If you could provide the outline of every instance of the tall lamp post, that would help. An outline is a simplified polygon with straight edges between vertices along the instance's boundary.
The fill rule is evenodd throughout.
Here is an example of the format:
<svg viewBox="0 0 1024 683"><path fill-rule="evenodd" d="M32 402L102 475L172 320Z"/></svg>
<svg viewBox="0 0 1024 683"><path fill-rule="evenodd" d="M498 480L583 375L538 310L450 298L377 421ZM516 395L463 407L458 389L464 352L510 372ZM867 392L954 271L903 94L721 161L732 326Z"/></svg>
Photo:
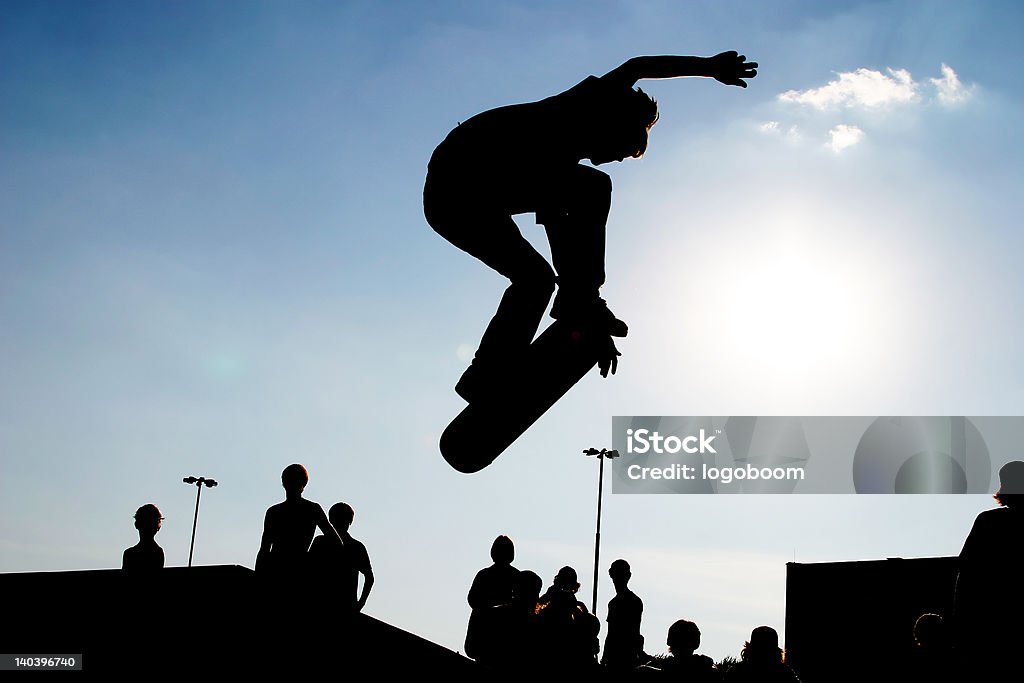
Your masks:
<svg viewBox="0 0 1024 683"><path fill-rule="evenodd" d="M203 477L198 477L190 476L183 479L183 483L190 484L195 484L197 488L197 495L192 534L188 566L191 567L192 563L200 499L201 493L203 486L210 487L218 486L215 480Z"/></svg>
<svg viewBox="0 0 1024 683"><path fill-rule="evenodd" d="M599 571L600 532L601 524L602 502L603 476L604 460L619 457L619 453L615 450L589 448L583 451L584 455L589 456L596 456L599 461L599 478L597 504L597 521L596 525L594 567L592 613L597 616L598 579Z"/></svg>

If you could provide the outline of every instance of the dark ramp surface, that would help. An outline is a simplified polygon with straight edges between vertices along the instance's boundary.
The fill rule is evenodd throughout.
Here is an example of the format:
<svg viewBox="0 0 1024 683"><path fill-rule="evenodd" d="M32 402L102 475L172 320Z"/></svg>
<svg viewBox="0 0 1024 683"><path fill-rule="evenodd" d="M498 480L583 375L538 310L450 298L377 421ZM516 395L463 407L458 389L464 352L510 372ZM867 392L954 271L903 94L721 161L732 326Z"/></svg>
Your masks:
<svg viewBox="0 0 1024 683"><path fill-rule="evenodd" d="M805 683L835 681L841 675L852 680L893 680L912 648L914 622L922 613L931 612L949 618L952 610L959 560L953 557L907 559L899 558L871 561L808 563L787 563L786 614L785 644L788 660Z"/></svg>
<svg viewBox="0 0 1024 683"><path fill-rule="evenodd" d="M477 664L459 654L361 613L344 619L331 609L330 600L315 587L292 582L286 586L267 584L251 570L237 565L166 569L136 578L115 570L0 574L0 592L4 599L4 626L0 652L22 654L80 654L86 672L128 671L134 675L213 672L250 674L278 671L292 673L323 671L341 675L376 669L401 676L430 673L461 678L476 678Z"/></svg>

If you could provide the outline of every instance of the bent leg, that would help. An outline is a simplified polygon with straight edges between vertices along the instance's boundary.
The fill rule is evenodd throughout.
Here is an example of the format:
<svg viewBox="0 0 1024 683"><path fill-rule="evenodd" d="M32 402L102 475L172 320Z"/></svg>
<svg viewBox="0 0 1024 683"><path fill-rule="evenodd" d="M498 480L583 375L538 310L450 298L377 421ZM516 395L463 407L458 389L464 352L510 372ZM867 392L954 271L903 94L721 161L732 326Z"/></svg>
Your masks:
<svg viewBox="0 0 1024 683"><path fill-rule="evenodd" d="M590 167L579 165L551 186L551 196L545 208L537 213L537 221L545 226L551 248L553 264L558 275L558 293L552 313L553 317L563 317L567 312L603 306L598 293L605 280L605 256L606 224L610 210L612 186L608 175Z"/></svg>
<svg viewBox="0 0 1024 683"><path fill-rule="evenodd" d="M436 232L456 246L475 257L510 280L493 317L485 331L474 361L476 365L493 366L515 360L523 354L533 340L555 287L554 271L548 263L521 234L510 216L479 211L446 220L428 216Z"/></svg>

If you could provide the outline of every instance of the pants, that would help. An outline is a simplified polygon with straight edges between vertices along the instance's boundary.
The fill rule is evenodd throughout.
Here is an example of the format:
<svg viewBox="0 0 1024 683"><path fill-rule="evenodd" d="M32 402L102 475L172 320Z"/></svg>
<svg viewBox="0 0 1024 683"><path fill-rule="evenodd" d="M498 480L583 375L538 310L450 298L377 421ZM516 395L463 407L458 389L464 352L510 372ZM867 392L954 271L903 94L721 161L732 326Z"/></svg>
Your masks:
<svg viewBox="0 0 1024 683"><path fill-rule="evenodd" d="M557 282L560 289L552 315L558 317L560 310L597 299L599 287L604 283L605 234L611 199L610 176L593 168L577 164L560 173L497 178L469 177L470 171L461 168L453 173L431 162L424 191L424 212L431 227L448 241L511 280L484 334L474 361L482 364L497 363L522 354L533 340ZM537 223L544 224L550 246L552 265L547 262L521 234L511 215L536 211Z"/></svg>

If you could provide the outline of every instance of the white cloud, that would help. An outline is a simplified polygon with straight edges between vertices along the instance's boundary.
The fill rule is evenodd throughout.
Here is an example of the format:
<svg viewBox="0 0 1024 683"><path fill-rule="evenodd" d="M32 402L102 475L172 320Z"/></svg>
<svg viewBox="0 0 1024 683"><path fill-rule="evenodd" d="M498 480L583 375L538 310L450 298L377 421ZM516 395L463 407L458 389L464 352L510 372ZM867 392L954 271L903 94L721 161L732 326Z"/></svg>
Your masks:
<svg viewBox="0 0 1024 683"><path fill-rule="evenodd" d="M759 127L762 132L774 132L778 131L779 127L779 121L769 121L760 125Z"/></svg>
<svg viewBox="0 0 1024 683"><path fill-rule="evenodd" d="M839 124L829 131L830 139L826 146L833 150L837 155L844 150L857 144L864 138L864 131L855 126L844 124Z"/></svg>
<svg viewBox="0 0 1024 683"><path fill-rule="evenodd" d="M971 96L971 89L962 84L954 70L944 63L941 65L942 77L929 79L938 91L937 96L940 103L947 106L952 106L966 101Z"/></svg>
<svg viewBox="0 0 1024 683"><path fill-rule="evenodd" d="M819 110L823 110L839 106L854 107L876 108L894 104L903 104L915 101L918 97L918 84L914 82L909 72L903 69L887 69L889 76L878 71L865 68L860 68L853 72L843 72L838 74L838 78L821 87L802 91L790 90L777 96L781 101L809 105Z"/></svg>

